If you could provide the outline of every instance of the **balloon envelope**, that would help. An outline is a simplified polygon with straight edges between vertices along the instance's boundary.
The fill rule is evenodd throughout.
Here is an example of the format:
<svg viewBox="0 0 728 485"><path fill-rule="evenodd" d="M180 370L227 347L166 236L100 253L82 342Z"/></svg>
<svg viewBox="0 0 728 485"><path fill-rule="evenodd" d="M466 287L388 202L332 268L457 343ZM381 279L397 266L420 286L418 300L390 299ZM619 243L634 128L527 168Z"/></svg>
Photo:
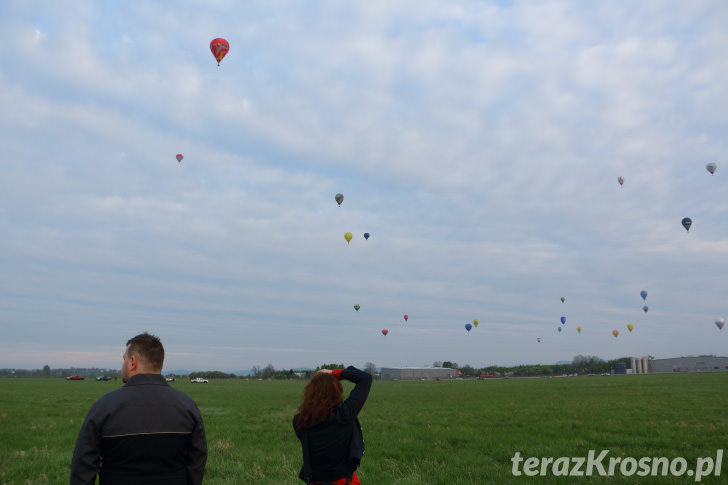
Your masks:
<svg viewBox="0 0 728 485"><path fill-rule="evenodd" d="M684 217L681 222L684 228L685 228L688 232L692 224L692 220L688 217Z"/></svg>
<svg viewBox="0 0 728 485"><path fill-rule="evenodd" d="M646 300L647 295L648 295L647 291L643 290L640 293L640 294L644 301L645 300Z"/></svg>
<svg viewBox="0 0 728 485"><path fill-rule="evenodd" d="M355 304L354 307L354 308L357 312L358 310L359 312L360 306L359 304Z"/></svg>
<svg viewBox="0 0 728 485"><path fill-rule="evenodd" d="M624 179L622 176L619 176L618 179L618 181L621 187L623 185Z"/></svg>
<svg viewBox="0 0 728 485"><path fill-rule="evenodd" d="M382 334L386 336L388 334L388 330L386 329L384 329L380 332L382 332Z"/></svg>
<svg viewBox="0 0 728 485"><path fill-rule="evenodd" d="M478 326L479 322L479 320L475 319L473 320L473 324L476 328Z"/></svg>
<svg viewBox="0 0 728 485"><path fill-rule="evenodd" d="M561 332L562 332L562 327L558 327L558 331Z"/></svg>
<svg viewBox="0 0 728 485"><path fill-rule="evenodd" d="M176 157L177 161L180 162L182 161L183 157L183 155L181 154L177 154Z"/></svg>
<svg viewBox="0 0 728 485"><path fill-rule="evenodd" d="M565 301L565 297L561 297L561 302L564 303Z"/></svg>
<svg viewBox="0 0 728 485"><path fill-rule="evenodd" d="M630 322L627 326L628 329L631 333L632 331L634 327L635 326L631 323Z"/></svg>
<svg viewBox="0 0 728 485"><path fill-rule="evenodd" d="M229 43L225 39L221 38L214 38L210 43L210 49L213 55L217 61L219 66L221 61L229 51Z"/></svg>
<svg viewBox="0 0 728 485"><path fill-rule="evenodd" d="M577 326L577 332L580 333L581 331L581 327L579 326Z"/></svg>
<svg viewBox="0 0 728 485"><path fill-rule="evenodd" d="M406 313L403 318L404 318L405 322L406 321L408 320L408 316Z"/></svg>
<svg viewBox="0 0 728 485"><path fill-rule="evenodd" d="M725 321L723 318L720 318L715 321L716 326L721 330L723 328Z"/></svg>
<svg viewBox="0 0 728 485"><path fill-rule="evenodd" d="M619 331L617 330L613 330L612 333L615 338L618 337L619 333Z"/></svg>
<svg viewBox="0 0 728 485"><path fill-rule="evenodd" d="M350 242L353 236L351 232L346 232L344 235L344 237L348 243Z"/></svg>
<svg viewBox="0 0 728 485"><path fill-rule="evenodd" d="M541 338L537 338L537 342L541 343L539 342L541 342Z"/></svg>
<svg viewBox="0 0 728 485"><path fill-rule="evenodd" d="M340 206L344 199L344 198L343 194L339 193L335 195L335 200L338 204Z"/></svg>
<svg viewBox="0 0 728 485"><path fill-rule="evenodd" d="M370 234L368 233L364 233L363 236L367 241L370 236Z"/></svg>
<svg viewBox="0 0 728 485"><path fill-rule="evenodd" d="M648 306L643 306L643 310L646 314L648 311Z"/></svg>
<svg viewBox="0 0 728 485"><path fill-rule="evenodd" d="M466 326L465 327L468 332L472 329L472 324L468 323L464 325Z"/></svg>
<svg viewBox="0 0 728 485"><path fill-rule="evenodd" d="M566 319L563 315L561 318L561 320L560 318L562 324L565 324Z"/></svg>
<svg viewBox="0 0 728 485"><path fill-rule="evenodd" d="M707 170L712 174L710 175L714 174L714 173L717 168L717 164L712 162L706 165L706 170Z"/></svg>

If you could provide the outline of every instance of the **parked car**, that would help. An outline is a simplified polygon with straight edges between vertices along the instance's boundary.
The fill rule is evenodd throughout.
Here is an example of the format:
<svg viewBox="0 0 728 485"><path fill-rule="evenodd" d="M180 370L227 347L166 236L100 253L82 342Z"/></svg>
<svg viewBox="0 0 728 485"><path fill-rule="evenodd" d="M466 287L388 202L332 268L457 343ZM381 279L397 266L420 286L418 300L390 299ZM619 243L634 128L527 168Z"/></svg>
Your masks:
<svg viewBox="0 0 728 485"><path fill-rule="evenodd" d="M191 380L191 383L208 383L208 379L198 377Z"/></svg>
<svg viewBox="0 0 728 485"><path fill-rule="evenodd" d="M96 379L98 381L109 381L114 379L111 376L103 375L101 375L101 376L97 376Z"/></svg>
<svg viewBox="0 0 728 485"><path fill-rule="evenodd" d="M85 378L81 376L74 375L66 377L66 380L84 380Z"/></svg>
<svg viewBox="0 0 728 485"><path fill-rule="evenodd" d="M175 381L175 377L169 376L168 376L165 378L167 382L173 382Z"/></svg>

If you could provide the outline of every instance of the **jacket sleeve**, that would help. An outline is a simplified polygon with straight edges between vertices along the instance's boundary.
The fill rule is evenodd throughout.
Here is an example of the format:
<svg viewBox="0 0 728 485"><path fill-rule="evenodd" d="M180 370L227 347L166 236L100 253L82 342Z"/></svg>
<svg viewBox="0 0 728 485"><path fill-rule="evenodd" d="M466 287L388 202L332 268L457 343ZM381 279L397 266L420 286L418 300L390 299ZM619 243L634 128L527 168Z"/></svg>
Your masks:
<svg viewBox="0 0 728 485"><path fill-rule="evenodd" d="M341 405L342 415L347 421L352 420L357 417L367 399L372 383L372 376L368 373L360 370L350 365L339 374L340 378L354 383L355 387L351 392L348 397Z"/></svg>
<svg viewBox="0 0 728 485"><path fill-rule="evenodd" d="M196 425L191 434L188 449L188 458L187 475L188 485L202 485L207 456L207 449L206 436L203 419L199 410L195 405L195 413Z"/></svg>
<svg viewBox="0 0 728 485"><path fill-rule="evenodd" d="M70 485L94 485L100 466L100 438L99 425L97 422L97 411L98 404L94 404L89 411L80 429L77 439L71 463Z"/></svg>

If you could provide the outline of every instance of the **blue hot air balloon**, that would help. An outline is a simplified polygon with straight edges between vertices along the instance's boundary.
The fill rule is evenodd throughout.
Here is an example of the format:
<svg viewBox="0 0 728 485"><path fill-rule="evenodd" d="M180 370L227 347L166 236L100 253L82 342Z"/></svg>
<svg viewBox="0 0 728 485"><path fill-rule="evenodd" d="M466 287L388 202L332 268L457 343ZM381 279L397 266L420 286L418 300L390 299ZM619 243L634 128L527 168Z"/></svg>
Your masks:
<svg viewBox="0 0 728 485"><path fill-rule="evenodd" d="M368 233L364 233L363 236L366 239L364 240L368 240L368 239L370 236L370 234Z"/></svg>
<svg viewBox="0 0 728 485"><path fill-rule="evenodd" d="M561 332L562 332L562 327L558 327L558 331Z"/></svg>
<svg viewBox="0 0 728 485"><path fill-rule="evenodd" d="M643 310L646 314L648 311L648 306L643 306Z"/></svg>
<svg viewBox="0 0 728 485"><path fill-rule="evenodd" d="M560 320L561 320L562 325L565 324L566 320L566 319L563 315Z"/></svg>
<svg viewBox="0 0 728 485"><path fill-rule="evenodd" d="M688 231L689 231L692 224L692 220L688 217L684 217L681 222L684 228Z"/></svg>
<svg viewBox="0 0 728 485"><path fill-rule="evenodd" d="M467 323L466 325L465 323L465 327L468 332L472 329L472 325L471 323Z"/></svg>
<svg viewBox="0 0 728 485"><path fill-rule="evenodd" d="M640 293L640 294L644 301L645 299L646 301L647 293L648 295L647 291L643 290Z"/></svg>

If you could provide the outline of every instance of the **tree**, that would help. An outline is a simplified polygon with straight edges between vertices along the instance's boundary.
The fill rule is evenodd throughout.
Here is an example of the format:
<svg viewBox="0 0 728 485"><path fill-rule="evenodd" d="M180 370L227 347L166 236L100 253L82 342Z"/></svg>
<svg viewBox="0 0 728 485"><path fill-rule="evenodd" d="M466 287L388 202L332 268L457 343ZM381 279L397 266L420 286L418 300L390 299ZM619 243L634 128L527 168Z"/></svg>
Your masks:
<svg viewBox="0 0 728 485"><path fill-rule="evenodd" d="M371 362L367 362L364 367L365 367L364 370L371 375L374 375L376 372L376 366L375 364Z"/></svg>
<svg viewBox="0 0 728 485"><path fill-rule="evenodd" d="M262 377L265 379L273 378L275 375L275 369L273 365L272 364L268 364L265 368L262 373Z"/></svg>
<svg viewBox="0 0 728 485"><path fill-rule="evenodd" d="M43 368L43 375L50 377L51 373L51 369L49 365L45 365Z"/></svg>

